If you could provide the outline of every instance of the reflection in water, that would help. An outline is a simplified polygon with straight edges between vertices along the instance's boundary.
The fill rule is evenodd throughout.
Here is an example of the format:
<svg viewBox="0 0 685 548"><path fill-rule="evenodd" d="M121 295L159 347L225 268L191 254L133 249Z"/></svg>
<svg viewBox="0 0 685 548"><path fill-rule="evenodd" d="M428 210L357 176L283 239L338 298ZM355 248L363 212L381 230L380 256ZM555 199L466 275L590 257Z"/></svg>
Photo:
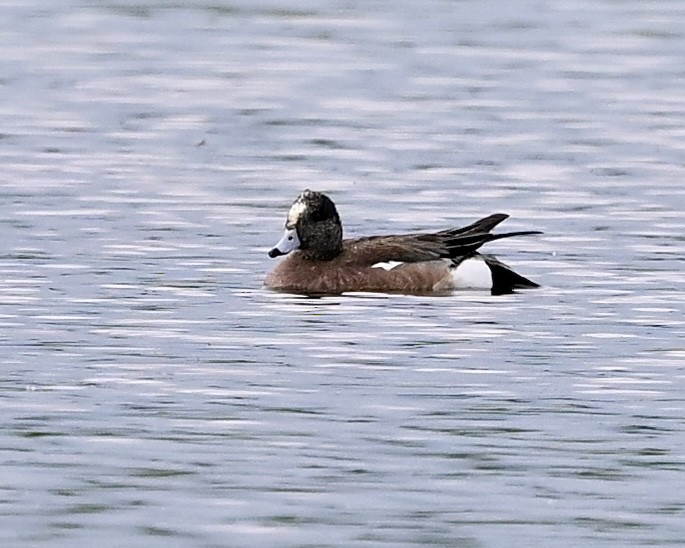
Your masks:
<svg viewBox="0 0 685 548"><path fill-rule="evenodd" d="M682 63L683 10L676 4L519 5L435 2L420 5L381 2L366 6L311 1L302 8L254 1L181 8L140 2L133 7L19 4L5 8L0 88L13 98L3 111L0 279L0 397L5 427L1 436L3 545L104 543L115 534L119 544L250 545L424 544L469 546L536 545L553 537L556 545L678 545L685 534L679 480L683 472L683 308ZM307 187L330 192L346 220L348 235L436 229L502 211L512 215L512 231L539 225L545 237L493 248L544 286L540 291L494 298L474 291L441 298L360 294L315 299L264 291L265 255L292 196Z"/></svg>

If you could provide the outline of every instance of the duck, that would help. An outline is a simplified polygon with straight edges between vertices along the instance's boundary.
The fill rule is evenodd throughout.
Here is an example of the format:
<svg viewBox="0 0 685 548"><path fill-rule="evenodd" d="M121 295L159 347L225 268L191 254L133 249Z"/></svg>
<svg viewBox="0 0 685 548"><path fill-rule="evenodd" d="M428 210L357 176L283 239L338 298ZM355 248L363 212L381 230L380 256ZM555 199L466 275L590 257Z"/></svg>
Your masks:
<svg viewBox="0 0 685 548"><path fill-rule="evenodd" d="M488 290L493 295L509 294L521 289L531 289L540 285L517 273L494 256L478 252L483 244L505 238L543 234L536 230L496 233L490 232L510 215L496 212L467 226L434 232L368 236L344 240L342 223L334 202L324 193L307 189L296 198L288 211L283 236L267 254L271 258L285 256L265 278L264 283L267 288L281 292L310 295L337 295L354 292L391 293L423 295L452 293L457 290Z"/></svg>

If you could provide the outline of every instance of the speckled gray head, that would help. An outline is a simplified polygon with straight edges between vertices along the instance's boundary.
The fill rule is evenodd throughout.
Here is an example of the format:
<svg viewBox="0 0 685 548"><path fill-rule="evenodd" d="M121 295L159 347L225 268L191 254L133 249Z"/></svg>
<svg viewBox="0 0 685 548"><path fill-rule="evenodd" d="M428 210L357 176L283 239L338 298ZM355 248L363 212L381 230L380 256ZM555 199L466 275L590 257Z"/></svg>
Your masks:
<svg viewBox="0 0 685 548"><path fill-rule="evenodd" d="M305 190L296 199L289 210L287 217L283 236L269 254L272 258L289 253L297 249L306 250L308 256L319 258L331 258L339 253L342 247L342 228L337 210L333 202L325 195L319 192L309 190Z"/></svg>

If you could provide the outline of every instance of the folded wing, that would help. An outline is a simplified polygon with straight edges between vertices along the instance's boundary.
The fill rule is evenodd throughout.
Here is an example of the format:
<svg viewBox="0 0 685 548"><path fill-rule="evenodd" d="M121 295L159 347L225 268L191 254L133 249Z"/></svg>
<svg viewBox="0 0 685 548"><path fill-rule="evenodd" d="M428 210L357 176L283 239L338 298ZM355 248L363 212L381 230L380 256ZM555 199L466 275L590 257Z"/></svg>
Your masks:
<svg viewBox="0 0 685 548"><path fill-rule="evenodd" d="M374 236L345 241L345 247L354 248L356 258L367 256L369 265L381 262L415 262L435 260L445 258L457 260L470 255L477 251L485 243L495 240L509 237L536 234L541 233L537 231L524 231L495 234L490 232L493 228L506 219L509 215L503 214L493 214L465 227L446 230L431 234L420 233L392 236Z"/></svg>

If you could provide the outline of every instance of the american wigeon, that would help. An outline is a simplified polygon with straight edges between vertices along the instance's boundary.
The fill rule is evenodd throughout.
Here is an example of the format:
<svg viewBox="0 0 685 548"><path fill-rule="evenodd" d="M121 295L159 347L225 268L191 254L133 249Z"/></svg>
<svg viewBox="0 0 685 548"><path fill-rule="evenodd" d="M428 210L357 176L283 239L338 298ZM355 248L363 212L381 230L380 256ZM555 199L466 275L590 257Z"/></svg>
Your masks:
<svg viewBox="0 0 685 548"><path fill-rule="evenodd" d="M265 286L285 292L308 294L337 294L356 291L405 293L410 294L443 293L458 289L488 289L494 294L512 293L514 289L539 287L537 284L518 274L492 256L478 253L478 249L485 243L506 237L541 234L537 231L525 231L491 234L492 229L507 218L507 214L494 214L463 228L449 229L434 233L419 233L344 239L341 221L334 204L325 194L305 189L294 202L288 213L283 237L269 253L270 258L288 254L265 279Z"/></svg>

